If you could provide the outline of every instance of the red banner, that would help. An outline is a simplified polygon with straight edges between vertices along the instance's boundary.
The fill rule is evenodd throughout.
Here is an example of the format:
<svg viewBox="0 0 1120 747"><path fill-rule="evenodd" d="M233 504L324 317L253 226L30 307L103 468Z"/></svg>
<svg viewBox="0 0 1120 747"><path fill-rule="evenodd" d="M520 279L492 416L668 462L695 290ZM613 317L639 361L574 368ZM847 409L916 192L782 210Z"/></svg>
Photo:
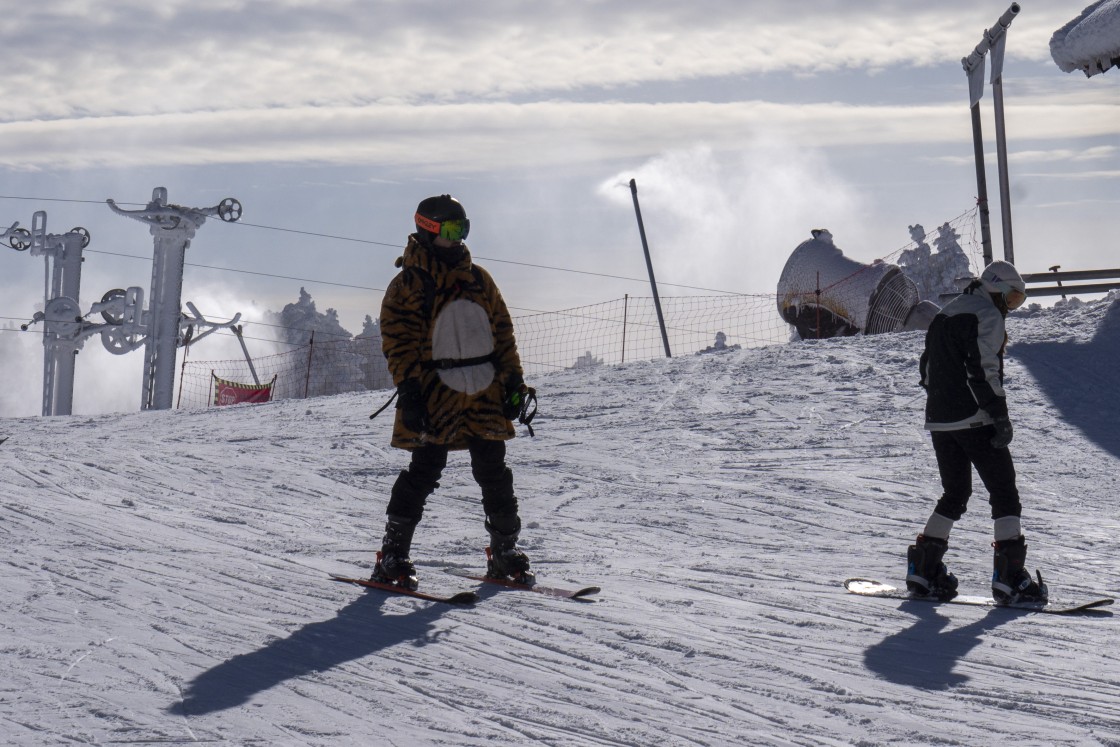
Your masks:
<svg viewBox="0 0 1120 747"><path fill-rule="evenodd" d="M255 385L243 384L222 379L212 373L214 388L213 405L222 406L243 403L261 403L270 401L273 387L276 380L276 375L269 383Z"/></svg>

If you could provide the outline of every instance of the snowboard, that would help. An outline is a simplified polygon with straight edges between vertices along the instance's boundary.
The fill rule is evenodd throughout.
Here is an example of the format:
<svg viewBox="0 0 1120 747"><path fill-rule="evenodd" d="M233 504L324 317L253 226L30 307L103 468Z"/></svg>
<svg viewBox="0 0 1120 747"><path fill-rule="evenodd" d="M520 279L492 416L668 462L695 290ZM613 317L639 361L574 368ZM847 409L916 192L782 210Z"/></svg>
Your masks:
<svg viewBox="0 0 1120 747"><path fill-rule="evenodd" d="M434 595L393 584L377 582L369 579L355 578L334 574L330 574L331 580L348 583L371 589L375 589L387 592L409 596L429 601L457 605L472 605L480 599L475 591L466 591L447 596Z"/></svg>
<svg viewBox="0 0 1120 747"><path fill-rule="evenodd" d="M573 599L584 601L596 601L586 598L600 592L601 588L597 586L589 586L577 589L560 588L543 585L537 583L527 584L509 579L498 579L455 568L447 568L446 571L450 574L477 581L501 586L511 589L534 592L558 598Z"/></svg>
<svg viewBox="0 0 1120 747"><path fill-rule="evenodd" d="M1030 612L1065 615L1108 611L1101 609L1114 603L1114 598L1100 598L1074 604L1058 603L1023 602L1003 604L990 597L967 595L958 595L948 600L942 600L935 597L915 597L905 590L874 580L858 578L850 578L844 581L845 588L852 594L908 601L918 601L939 604L954 604L1012 609Z"/></svg>

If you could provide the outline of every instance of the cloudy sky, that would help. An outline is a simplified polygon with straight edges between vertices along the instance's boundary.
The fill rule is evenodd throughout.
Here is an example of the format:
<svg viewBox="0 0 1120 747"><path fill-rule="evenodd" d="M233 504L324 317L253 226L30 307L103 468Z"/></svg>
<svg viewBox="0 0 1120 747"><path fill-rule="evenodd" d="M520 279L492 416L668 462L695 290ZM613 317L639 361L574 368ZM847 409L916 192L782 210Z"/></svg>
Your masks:
<svg viewBox="0 0 1120 747"><path fill-rule="evenodd" d="M353 332L377 309L420 198L448 191L461 199L472 219L471 251L495 274L515 314L566 308L649 292L627 181L636 178L662 293L773 292L783 262L811 228L828 227L847 255L866 262L904 247L912 224L933 228L973 208L976 190L966 78L960 63L1009 5L965 0L919 3L878 0L711 1L519 0L444 2L429 0L44 0L6 8L0 43L7 52L0 87L0 224L29 226L35 210L46 210L51 233L82 225L92 233L83 274L83 308L110 288L150 284L152 242L143 225L111 214L103 200L145 204L155 187L167 187L171 203L205 208L233 196L244 204L243 226L210 221L192 242L183 297L213 316L280 308L306 286L321 310L333 306ZM1049 36L1081 11L1082 3L1026 1L1009 32L1004 78L1016 260L1023 271L1115 267L1120 176L1120 70L1092 77L1060 72L1049 55ZM0 246L0 324L29 318L42 299L42 260ZM982 101L996 254L1002 253L991 90Z"/></svg>

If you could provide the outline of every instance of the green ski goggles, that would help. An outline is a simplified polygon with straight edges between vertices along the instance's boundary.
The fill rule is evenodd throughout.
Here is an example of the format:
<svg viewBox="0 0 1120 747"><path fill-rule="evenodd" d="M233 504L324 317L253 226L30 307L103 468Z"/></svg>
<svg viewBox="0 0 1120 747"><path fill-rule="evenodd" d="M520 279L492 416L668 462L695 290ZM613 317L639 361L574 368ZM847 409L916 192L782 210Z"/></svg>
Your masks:
<svg viewBox="0 0 1120 747"><path fill-rule="evenodd" d="M416 213L414 219L417 227L443 238L453 243L463 241L469 233L470 222L468 218L458 219L451 219L440 222Z"/></svg>
<svg viewBox="0 0 1120 747"><path fill-rule="evenodd" d="M466 239L469 232L470 223L468 219L454 219L443 221L440 225L439 236L452 242L459 242Z"/></svg>

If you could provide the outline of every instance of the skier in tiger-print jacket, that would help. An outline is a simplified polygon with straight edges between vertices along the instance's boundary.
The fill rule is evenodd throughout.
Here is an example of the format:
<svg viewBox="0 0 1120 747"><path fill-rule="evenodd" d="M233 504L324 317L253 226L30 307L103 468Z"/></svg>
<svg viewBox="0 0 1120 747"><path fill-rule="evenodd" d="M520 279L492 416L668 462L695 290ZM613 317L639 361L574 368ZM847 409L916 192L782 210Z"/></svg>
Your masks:
<svg viewBox="0 0 1120 747"><path fill-rule="evenodd" d="M513 422L502 413L507 384L520 385L523 376L510 316L502 296L488 272L472 262L468 248L461 244L449 248L427 247L413 234L397 264L403 269L388 286L382 306L380 326L384 351L395 386L418 386L430 423L423 433L410 428L398 407L391 446L408 450L427 444L442 444L453 450L467 449L467 439L507 440L514 437ZM490 359L473 365L461 365L464 359Z"/></svg>
<svg viewBox="0 0 1120 747"><path fill-rule="evenodd" d="M528 557L516 546L521 526L511 471L505 463L505 442L514 436L512 419L517 417L529 389L525 386L509 311L490 274L472 262L470 252L464 243L470 225L462 205L448 194L422 200L415 213L416 228L396 266L403 268L386 290L379 318L384 352L399 395L391 445L411 452L410 465L395 480L388 505L386 532L372 579L416 588L415 568L409 557L413 533L423 514L427 497L436 489L451 450L469 450L474 478L480 486L490 540L488 575L531 581Z"/></svg>

